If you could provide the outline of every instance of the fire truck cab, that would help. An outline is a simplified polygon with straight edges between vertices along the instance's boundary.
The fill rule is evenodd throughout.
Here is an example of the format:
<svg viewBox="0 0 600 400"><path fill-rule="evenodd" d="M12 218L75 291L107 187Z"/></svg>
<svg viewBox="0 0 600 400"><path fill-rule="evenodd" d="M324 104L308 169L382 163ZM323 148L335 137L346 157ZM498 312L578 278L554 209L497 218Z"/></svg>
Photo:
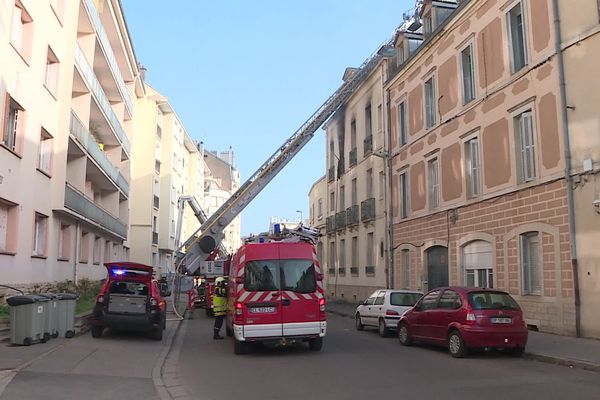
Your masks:
<svg viewBox="0 0 600 400"><path fill-rule="evenodd" d="M321 269L312 243L299 240L294 242L267 240L257 243L249 243L242 245L232 258L228 290L228 312L226 324L227 335L234 335L234 354L245 354L248 350L248 344L252 342L272 343L285 345L297 342L308 342L310 349L316 351L321 350L326 332L325 298L323 289Z"/></svg>

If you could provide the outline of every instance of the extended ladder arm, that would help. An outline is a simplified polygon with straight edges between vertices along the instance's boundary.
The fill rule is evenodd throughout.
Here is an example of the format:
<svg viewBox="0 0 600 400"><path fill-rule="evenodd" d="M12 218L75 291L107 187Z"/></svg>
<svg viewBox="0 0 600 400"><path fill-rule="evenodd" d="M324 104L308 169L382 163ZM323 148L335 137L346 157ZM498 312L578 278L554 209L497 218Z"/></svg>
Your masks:
<svg viewBox="0 0 600 400"><path fill-rule="evenodd" d="M182 246L186 248L186 268L192 273L199 267L198 263L206 259L209 255L223 239L223 231L232 220L245 208L312 138L321 125L342 105L343 105L360 85L367 78L383 57L377 52L365 61L349 79L341 85L313 115L265 161L247 181L212 215L201 226Z"/></svg>

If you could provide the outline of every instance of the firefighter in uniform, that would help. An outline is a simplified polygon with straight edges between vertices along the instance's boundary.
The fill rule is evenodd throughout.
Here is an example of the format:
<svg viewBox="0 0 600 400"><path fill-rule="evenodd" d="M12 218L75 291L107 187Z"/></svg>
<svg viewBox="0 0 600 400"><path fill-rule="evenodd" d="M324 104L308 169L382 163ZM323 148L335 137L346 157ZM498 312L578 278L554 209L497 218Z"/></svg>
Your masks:
<svg viewBox="0 0 600 400"><path fill-rule="evenodd" d="M216 286L212 298L213 311L215 319L214 326L214 332L213 339L218 340L223 338L219 333L222 326L224 318L226 313L227 305L227 295L225 285L225 279L222 277L217 277L215 281Z"/></svg>

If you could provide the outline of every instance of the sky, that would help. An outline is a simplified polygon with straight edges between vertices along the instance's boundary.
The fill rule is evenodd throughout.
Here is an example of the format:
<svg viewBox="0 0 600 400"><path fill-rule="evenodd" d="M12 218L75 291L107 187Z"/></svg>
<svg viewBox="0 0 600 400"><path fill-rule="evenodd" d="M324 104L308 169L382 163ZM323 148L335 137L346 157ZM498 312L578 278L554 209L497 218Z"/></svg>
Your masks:
<svg viewBox="0 0 600 400"><path fill-rule="evenodd" d="M232 147L242 183L253 174L264 161L313 114L342 83L345 67L357 67L393 35L394 29L402 23L402 14L414 8L414 0L218 0L182 0L170 1L122 0L126 19L138 61L147 68L146 82L167 97L191 138L204 142L205 149L221 151ZM293 220L309 218L309 193L311 186L326 173L325 131L319 129L312 140L302 150L242 212L242 235L267 231L271 216Z"/></svg>

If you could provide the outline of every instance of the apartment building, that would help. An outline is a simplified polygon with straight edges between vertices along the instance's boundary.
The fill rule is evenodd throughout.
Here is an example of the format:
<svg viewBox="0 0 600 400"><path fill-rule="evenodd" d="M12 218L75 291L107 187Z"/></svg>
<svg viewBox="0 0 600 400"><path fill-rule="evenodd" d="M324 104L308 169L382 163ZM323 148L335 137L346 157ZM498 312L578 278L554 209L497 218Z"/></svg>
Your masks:
<svg viewBox="0 0 600 400"><path fill-rule="evenodd" d="M388 60L389 76L384 88L389 100L393 195L393 235L395 286L426 290L450 284L499 288L510 292L522 306L528 324L542 331L572 335L576 333L576 315L573 271L570 260L569 221L559 85L559 68L554 40L552 0L472 1L436 1L426 0L417 17L404 24L395 37L396 57Z"/></svg>
<svg viewBox="0 0 600 400"><path fill-rule="evenodd" d="M386 191L383 81L386 75L385 63L381 62L342 107L330 118L323 128L326 133L326 160L327 170L325 186L326 198L321 203L326 208L322 210L325 217L322 263L327 272L326 276L327 292L331 298L354 301L366 298L374 289L388 286L388 277L386 262L387 247L386 222ZM356 70L352 68L347 68L342 79L347 80ZM319 203L319 198L311 198L311 203ZM319 195L321 190L314 190L313 195Z"/></svg>
<svg viewBox="0 0 600 400"><path fill-rule="evenodd" d="M236 166L233 152L230 147L229 151L223 151L219 154L215 151L204 151L205 178L204 193L204 211L210 216L219 209L240 186L240 177L239 172ZM223 247L230 253L235 252L241 245L241 215L237 215L224 231Z"/></svg>
<svg viewBox="0 0 600 400"><path fill-rule="evenodd" d="M325 232L327 228L326 224L327 218L327 181L326 174L320 178L312 185L308 195L309 199L309 214L308 223L310 227L318 229L321 234ZM319 237L316 245L317 249L317 257L320 263L324 273L326 268L325 263L326 259L324 250L327 242L327 236L324 235ZM327 287L330 285L328 274L324 274L324 280Z"/></svg>
<svg viewBox="0 0 600 400"><path fill-rule="evenodd" d="M36 284L84 277L98 279L107 274L101 263L111 260L128 258L128 241L131 142L134 135L133 119L135 110L135 98L143 94L137 63L119 0L83 0L77 1L55 0L8 0L0 4L0 117L2 137L0 144L0 276L3 283L26 287Z"/></svg>

